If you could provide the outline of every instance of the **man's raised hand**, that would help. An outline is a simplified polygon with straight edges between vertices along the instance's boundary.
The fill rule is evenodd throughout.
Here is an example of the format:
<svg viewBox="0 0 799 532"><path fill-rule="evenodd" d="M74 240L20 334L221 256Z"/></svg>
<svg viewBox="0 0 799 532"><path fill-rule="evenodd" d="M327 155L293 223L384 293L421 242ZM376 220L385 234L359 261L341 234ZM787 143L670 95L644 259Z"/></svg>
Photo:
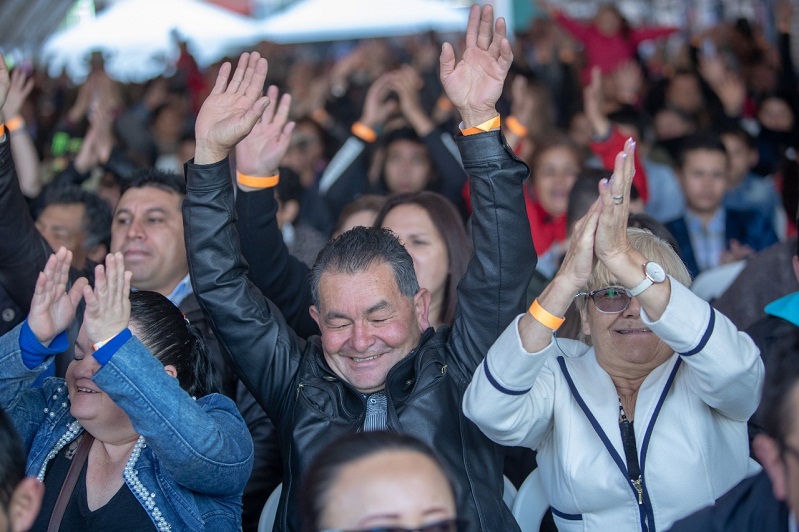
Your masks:
<svg viewBox="0 0 799 532"><path fill-rule="evenodd" d="M230 63L224 63L219 71L214 88L204 102L197 117L195 128L196 143L195 164L210 164L223 160L237 143L248 135L269 104L269 98L262 95L268 67L267 61L256 52L242 54L232 78L228 80L231 69Z"/></svg>
<svg viewBox="0 0 799 532"><path fill-rule="evenodd" d="M450 43L444 43L440 58L440 78L446 94L461 114L465 128L474 127L498 115L495 105L502 92L505 79L513 59L510 43L506 37L506 24L504 19L500 18L494 23L492 6L488 5L481 7L474 4L470 11L466 34L466 47L462 59L456 65L454 50Z"/></svg>

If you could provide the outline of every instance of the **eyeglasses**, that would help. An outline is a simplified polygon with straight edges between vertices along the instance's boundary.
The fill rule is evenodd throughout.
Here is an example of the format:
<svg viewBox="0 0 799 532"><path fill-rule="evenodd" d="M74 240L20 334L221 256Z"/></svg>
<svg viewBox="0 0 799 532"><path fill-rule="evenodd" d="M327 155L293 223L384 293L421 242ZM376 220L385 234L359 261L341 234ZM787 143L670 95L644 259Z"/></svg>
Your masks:
<svg viewBox="0 0 799 532"><path fill-rule="evenodd" d="M611 314L622 312L627 309L633 296L630 293L626 288L621 287L611 286L588 292L583 292L579 293L574 297L590 297L593 301L596 308L599 312Z"/></svg>
<svg viewBox="0 0 799 532"><path fill-rule="evenodd" d="M327 529L319 532L458 532L466 529L466 521L458 519L451 519L425 525L418 528L411 529L395 526L383 526L354 530Z"/></svg>

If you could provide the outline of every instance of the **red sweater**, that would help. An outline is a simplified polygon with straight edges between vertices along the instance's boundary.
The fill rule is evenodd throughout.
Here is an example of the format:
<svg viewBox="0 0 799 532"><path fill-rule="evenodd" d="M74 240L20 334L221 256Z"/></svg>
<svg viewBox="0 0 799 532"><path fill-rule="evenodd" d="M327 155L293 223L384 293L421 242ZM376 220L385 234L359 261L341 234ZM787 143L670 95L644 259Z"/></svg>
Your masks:
<svg viewBox="0 0 799 532"><path fill-rule="evenodd" d="M558 11L554 18L557 23L583 44L586 60L585 69L583 73L583 82L587 85L590 81L590 73L593 66L599 66L604 75L613 71L623 63L635 59L637 49L641 42L667 36L677 31L677 28L665 27L650 27L630 28L627 39L620 32L613 36L607 36L602 34L595 25L582 23L577 21Z"/></svg>
<svg viewBox="0 0 799 532"><path fill-rule="evenodd" d="M552 244L566 239L567 233L566 214L554 218L548 214L532 196L532 188L527 184L524 188L525 194L524 194L527 213L534 245L537 254L540 258L547 251Z"/></svg>

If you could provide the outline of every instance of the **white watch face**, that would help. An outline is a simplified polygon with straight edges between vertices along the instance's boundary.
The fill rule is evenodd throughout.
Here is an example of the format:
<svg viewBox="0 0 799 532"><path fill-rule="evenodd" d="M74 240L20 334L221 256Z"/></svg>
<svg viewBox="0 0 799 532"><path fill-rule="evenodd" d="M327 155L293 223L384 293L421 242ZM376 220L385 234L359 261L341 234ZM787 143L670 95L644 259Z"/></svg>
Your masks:
<svg viewBox="0 0 799 532"><path fill-rule="evenodd" d="M651 261L645 264L645 272L648 278L649 278L655 283L660 283L666 280L666 275L665 270L657 263Z"/></svg>

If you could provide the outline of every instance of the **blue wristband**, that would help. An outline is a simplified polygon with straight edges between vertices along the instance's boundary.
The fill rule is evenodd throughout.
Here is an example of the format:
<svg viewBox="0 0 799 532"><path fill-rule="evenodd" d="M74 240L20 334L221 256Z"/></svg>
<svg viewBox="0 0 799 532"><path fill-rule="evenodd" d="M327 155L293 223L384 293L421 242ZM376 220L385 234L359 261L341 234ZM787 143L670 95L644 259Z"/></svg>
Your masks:
<svg viewBox="0 0 799 532"><path fill-rule="evenodd" d="M106 342L98 349L94 351L93 356L101 366L104 366L118 350L132 335L131 331L127 328Z"/></svg>
<svg viewBox="0 0 799 532"><path fill-rule="evenodd" d="M49 346L44 346L38 339L32 331L26 319L23 323L20 331L19 344L22 359L25 366L29 369L33 369L45 362L50 357L68 350L69 342L66 331L59 333L51 342Z"/></svg>

